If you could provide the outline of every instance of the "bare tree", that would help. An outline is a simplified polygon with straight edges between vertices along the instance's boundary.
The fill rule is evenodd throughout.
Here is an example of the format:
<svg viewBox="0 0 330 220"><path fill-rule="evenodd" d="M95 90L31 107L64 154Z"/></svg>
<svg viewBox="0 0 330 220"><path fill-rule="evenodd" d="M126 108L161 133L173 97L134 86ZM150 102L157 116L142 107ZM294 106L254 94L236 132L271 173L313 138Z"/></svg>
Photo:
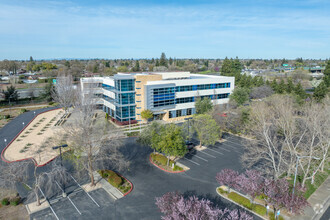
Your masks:
<svg viewBox="0 0 330 220"><path fill-rule="evenodd" d="M23 181L27 176L27 164L26 160L21 162L7 163L3 162L1 165L0 174L0 197L7 196L12 193L17 191L16 190L16 183L19 182Z"/></svg>
<svg viewBox="0 0 330 220"><path fill-rule="evenodd" d="M67 111L69 107L73 105L77 96L77 89L75 89L72 82L73 82L72 76L70 75L66 76L62 75L64 76L58 76L56 80L56 83L54 87L54 90L52 90L52 98L57 102L63 107L64 107L65 111Z"/></svg>
<svg viewBox="0 0 330 220"><path fill-rule="evenodd" d="M267 173L272 173L276 178L280 176L286 169L288 165L288 151L282 146L277 127L275 126L276 122L275 112L270 110L269 103L265 102L259 102L252 105L251 116L250 129L252 134L256 139L252 141L246 142L246 148L247 150L242 157L242 161L249 167L257 166L261 170Z"/></svg>
<svg viewBox="0 0 330 220"><path fill-rule="evenodd" d="M265 98L271 96L274 92L272 88L270 86L264 85L265 86L258 87L254 87L250 93L250 98L253 99L260 99Z"/></svg>
<svg viewBox="0 0 330 220"><path fill-rule="evenodd" d="M35 197L36 199L37 206L41 205L40 196L40 192L42 189L42 191L46 196L50 197L55 194L53 193L60 190L59 189L57 183L62 185L68 182L68 174L64 167L54 161L55 162L52 162L50 166L49 165L45 171L40 172L40 168L35 164L34 169L34 179L33 192L32 190L29 196L30 197Z"/></svg>
<svg viewBox="0 0 330 220"><path fill-rule="evenodd" d="M72 121L67 123L64 127L65 132L68 134L68 144L71 149L71 157L80 170L87 171L90 177L91 185L95 185L93 172L104 166L111 166L120 170L128 166L128 164L119 150L124 135L100 115L101 114L96 112L96 98L94 98L93 90L88 90L77 99L75 112L73 112Z"/></svg>

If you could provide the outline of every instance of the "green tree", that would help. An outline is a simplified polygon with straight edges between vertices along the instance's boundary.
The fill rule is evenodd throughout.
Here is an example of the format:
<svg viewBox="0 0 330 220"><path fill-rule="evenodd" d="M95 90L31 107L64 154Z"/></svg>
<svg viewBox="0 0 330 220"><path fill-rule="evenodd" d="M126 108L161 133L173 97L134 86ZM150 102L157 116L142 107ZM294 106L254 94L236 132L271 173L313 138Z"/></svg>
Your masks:
<svg viewBox="0 0 330 220"><path fill-rule="evenodd" d="M143 110L141 113L141 117L146 120L148 120L152 118L153 118L153 112L150 110L146 109L147 110Z"/></svg>
<svg viewBox="0 0 330 220"><path fill-rule="evenodd" d="M324 76L323 81L324 81L326 86L329 87L330 85L330 61L328 61L326 67L324 71Z"/></svg>
<svg viewBox="0 0 330 220"><path fill-rule="evenodd" d="M169 165L169 157L172 156L177 157L181 157L185 155L187 151L184 140L182 132L182 128L173 124L169 124L165 125L165 129L162 130L161 135L160 141L158 143L159 148L161 152L165 154L168 158L167 165Z"/></svg>
<svg viewBox="0 0 330 220"><path fill-rule="evenodd" d="M117 69L118 72L128 72L128 70L127 66L123 65L124 66L119 66Z"/></svg>
<svg viewBox="0 0 330 220"><path fill-rule="evenodd" d="M285 92L286 88L286 87L285 83L283 79L281 79L281 80L277 87L277 93L282 94Z"/></svg>
<svg viewBox="0 0 330 220"><path fill-rule="evenodd" d="M133 71L137 72L140 71L140 67L139 62L140 61L136 60L135 65L133 69Z"/></svg>
<svg viewBox="0 0 330 220"><path fill-rule="evenodd" d="M14 101L18 100L19 94L18 96L18 91L16 89L13 85L9 85L11 86L7 86L7 91L5 91L4 90L5 100L9 101L10 104L10 101Z"/></svg>
<svg viewBox="0 0 330 220"><path fill-rule="evenodd" d="M292 80L291 76L289 79L288 77L286 88L286 92L290 94L294 89L294 85L292 81Z"/></svg>
<svg viewBox="0 0 330 220"><path fill-rule="evenodd" d="M140 134L137 140L138 143L142 145L147 146L153 149L158 151L160 150L159 147L158 143L160 142L161 136L162 133L164 129L164 125L158 122L154 121L150 124L150 125L145 128Z"/></svg>
<svg viewBox="0 0 330 220"><path fill-rule="evenodd" d="M325 97L328 92L328 90L329 90L324 81L320 83L315 89L313 96L315 100L319 102L324 98L325 98Z"/></svg>
<svg viewBox="0 0 330 220"><path fill-rule="evenodd" d="M192 122L192 126L194 130L197 134L197 136L200 142L200 146L205 145L214 145L217 140L219 140L220 136L220 129L211 115L205 114L201 114L197 115L194 115L193 118Z"/></svg>
<svg viewBox="0 0 330 220"><path fill-rule="evenodd" d="M302 86L300 82L296 85L296 86L294 90L295 94L301 98L301 99L305 99L306 97L306 93Z"/></svg>
<svg viewBox="0 0 330 220"><path fill-rule="evenodd" d="M202 98L198 97L195 102L195 107L197 115L198 114L204 114L210 111L211 109L212 111L213 106L212 102L210 98Z"/></svg>
<svg viewBox="0 0 330 220"><path fill-rule="evenodd" d="M53 84L51 79L49 79L47 84L46 84L44 88L44 92L41 94L41 98L42 98L48 101L52 101L52 95L54 88Z"/></svg>
<svg viewBox="0 0 330 220"><path fill-rule="evenodd" d="M243 67L240 61L239 60L237 56L235 60L231 60L231 70L232 68L231 72L235 75L236 74L240 74L242 70Z"/></svg>
<svg viewBox="0 0 330 220"><path fill-rule="evenodd" d="M240 87L236 87L233 92L230 96L230 100L232 100L236 102L239 106L244 104L245 102L249 100L249 89Z"/></svg>
<svg viewBox="0 0 330 220"><path fill-rule="evenodd" d="M278 91L278 85L276 79L273 79L273 80L270 84L271 87L274 91L276 94Z"/></svg>
<svg viewBox="0 0 330 220"><path fill-rule="evenodd" d="M163 66L168 67L167 59L165 54L164 51L161 55L159 62L159 66Z"/></svg>
<svg viewBox="0 0 330 220"><path fill-rule="evenodd" d="M228 76L230 76L232 72L232 65L230 60L226 57L223 62L221 68L220 73L221 71L221 75Z"/></svg>
<svg viewBox="0 0 330 220"><path fill-rule="evenodd" d="M28 61L33 62L34 61L32 56L30 56L30 60Z"/></svg>

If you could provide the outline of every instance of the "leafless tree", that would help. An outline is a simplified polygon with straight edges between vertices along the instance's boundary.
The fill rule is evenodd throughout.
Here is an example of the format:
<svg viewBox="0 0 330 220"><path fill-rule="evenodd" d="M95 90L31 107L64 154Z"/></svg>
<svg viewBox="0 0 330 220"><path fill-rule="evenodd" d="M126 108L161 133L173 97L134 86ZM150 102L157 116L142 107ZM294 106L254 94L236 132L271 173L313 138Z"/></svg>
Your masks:
<svg viewBox="0 0 330 220"><path fill-rule="evenodd" d="M249 167L256 166L261 170L266 171L271 171L276 178L280 176L284 172L285 172L288 166L289 153L287 149L282 146L282 141L279 135L278 130L276 126L276 112L271 110L270 106L269 108L270 103L266 102L256 102L252 107L250 119L250 129L252 134L255 138L255 140L246 143L246 148L247 150L242 157L242 161Z"/></svg>
<svg viewBox="0 0 330 220"><path fill-rule="evenodd" d="M65 76L61 76L59 75L56 80L56 83L52 92L52 98L62 106L67 111L69 107L73 105L77 96L77 89L74 88L73 84L73 80L71 75Z"/></svg>
<svg viewBox="0 0 330 220"><path fill-rule="evenodd" d="M73 113L72 120L65 125L64 129L68 136L67 142L72 151L71 157L79 169L88 172L91 181L91 185L95 185L93 172L106 165L120 170L128 166L128 161L127 163L118 149L122 146L121 141L124 135L106 120L101 114L96 112L96 103L97 99L94 96L92 89L87 89L77 100L76 107Z"/></svg>
<svg viewBox="0 0 330 220"><path fill-rule="evenodd" d="M26 161L25 161L20 162L8 163L3 162L1 163L0 176L0 197L7 196L11 193L16 191L16 183L19 182L23 181L27 176L27 165L28 165Z"/></svg>
<svg viewBox="0 0 330 220"><path fill-rule="evenodd" d="M260 99L265 98L271 96L274 92L272 88L270 86L264 85L264 86L252 88L252 90L250 94L250 98L253 99Z"/></svg>
<svg viewBox="0 0 330 220"><path fill-rule="evenodd" d="M45 171L40 171L39 167L35 165L34 168L34 181L33 190L29 195L29 197L34 197L36 200L37 206L41 205L41 201L40 190L47 196L50 197L55 194L53 193L60 190L59 189L57 183L62 185L67 183L69 178L68 174L65 168L59 164L54 161L49 165Z"/></svg>

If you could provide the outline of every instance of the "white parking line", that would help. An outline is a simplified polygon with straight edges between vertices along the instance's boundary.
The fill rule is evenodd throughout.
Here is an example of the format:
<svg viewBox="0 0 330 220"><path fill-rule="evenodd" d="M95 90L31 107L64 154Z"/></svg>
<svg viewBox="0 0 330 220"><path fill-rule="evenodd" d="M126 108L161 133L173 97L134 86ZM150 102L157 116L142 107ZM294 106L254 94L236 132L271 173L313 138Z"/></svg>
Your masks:
<svg viewBox="0 0 330 220"><path fill-rule="evenodd" d="M223 142L221 143L233 149L237 149L237 147L235 146L233 146L228 143Z"/></svg>
<svg viewBox="0 0 330 220"><path fill-rule="evenodd" d="M223 147L219 146L217 146L217 148L222 148L220 149L224 150L228 152L232 152L231 151Z"/></svg>
<svg viewBox="0 0 330 220"><path fill-rule="evenodd" d="M188 153L191 155L205 161L207 162L209 161L199 156L191 154L192 153Z"/></svg>
<svg viewBox="0 0 330 220"><path fill-rule="evenodd" d="M81 212L80 211L69 197L70 196L65 197L68 198L68 199L77 211L81 216ZM57 181L55 180L56 183L61 190L63 194L64 192L64 191Z"/></svg>
<svg viewBox="0 0 330 220"><path fill-rule="evenodd" d="M206 149L209 150L210 150L214 152L219 154L224 155L224 154L215 150L208 148Z"/></svg>
<svg viewBox="0 0 330 220"><path fill-rule="evenodd" d="M216 158L215 156L209 154L202 151L199 151L199 152L207 155L211 157Z"/></svg>
<svg viewBox="0 0 330 220"><path fill-rule="evenodd" d="M242 145L240 144L238 144L229 140L225 140L231 143L239 146L242 147Z"/></svg>
<svg viewBox="0 0 330 220"><path fill-rule="evenodd" d="M186 158L187 157L182 157L185 159L197 165L201 165L199 164L198 163Z"/></svg>

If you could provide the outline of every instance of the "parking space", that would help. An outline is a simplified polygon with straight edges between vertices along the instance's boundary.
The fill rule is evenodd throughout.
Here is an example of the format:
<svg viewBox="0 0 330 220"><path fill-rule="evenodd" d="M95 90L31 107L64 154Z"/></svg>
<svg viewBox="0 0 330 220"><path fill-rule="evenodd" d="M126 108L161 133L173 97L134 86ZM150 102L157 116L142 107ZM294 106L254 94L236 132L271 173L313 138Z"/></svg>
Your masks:
<svg viewBox="0 0 330 220"><path fill-rule="evenodd" d="M180 159L179 162L191 168L186 173L187 175L209 177L214 179L217 172L224 168L235 167L231 169L239 170L241 169L240 162L240 157L244 152L244 147L240 138L231 135L227 135L225 140L218 142L213 146L210 146L203 150L199 151L194 149L185 155L184 158ZM200 143L196 140L191 140L196 146Z"/></svg>

